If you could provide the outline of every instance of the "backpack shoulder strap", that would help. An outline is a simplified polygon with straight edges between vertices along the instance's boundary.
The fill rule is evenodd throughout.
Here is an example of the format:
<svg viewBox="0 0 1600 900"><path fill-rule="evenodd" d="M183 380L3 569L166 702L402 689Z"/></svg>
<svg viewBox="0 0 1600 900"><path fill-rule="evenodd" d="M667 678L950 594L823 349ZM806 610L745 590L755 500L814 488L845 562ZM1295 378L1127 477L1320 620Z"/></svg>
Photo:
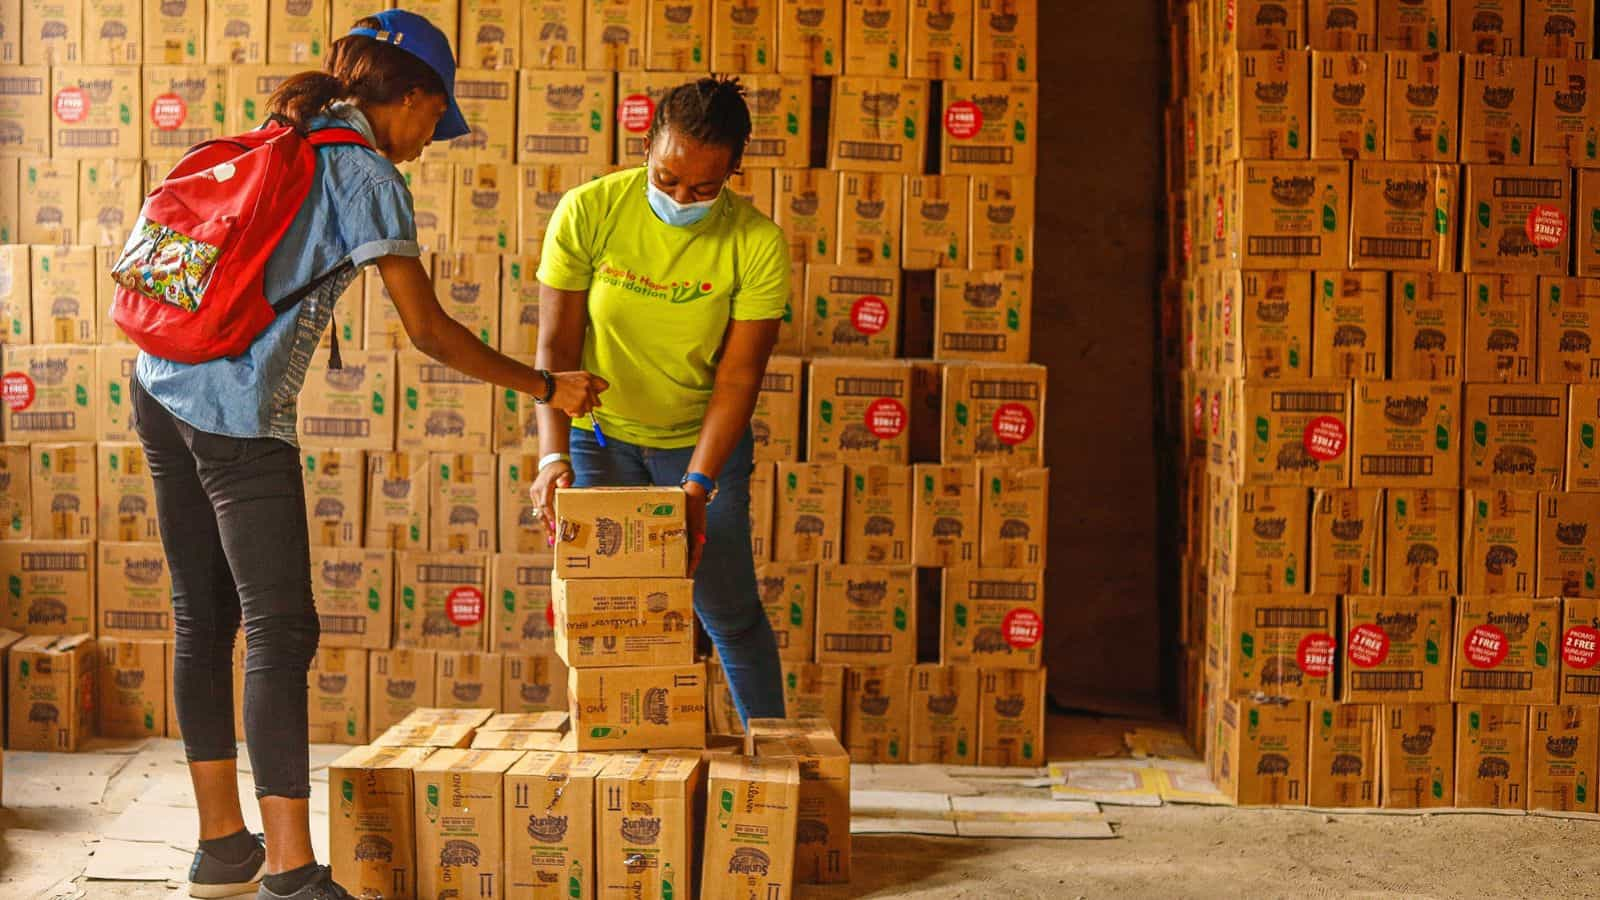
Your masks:
<svg viewBox="0 0 1600 900"><path fill-rule="evenodd" d="M356 145L370 149L374 149L365 137L359 132L351 128L334 127L320 129L310 132L305 139L311 146L316 147L343 145Z"/></svg>

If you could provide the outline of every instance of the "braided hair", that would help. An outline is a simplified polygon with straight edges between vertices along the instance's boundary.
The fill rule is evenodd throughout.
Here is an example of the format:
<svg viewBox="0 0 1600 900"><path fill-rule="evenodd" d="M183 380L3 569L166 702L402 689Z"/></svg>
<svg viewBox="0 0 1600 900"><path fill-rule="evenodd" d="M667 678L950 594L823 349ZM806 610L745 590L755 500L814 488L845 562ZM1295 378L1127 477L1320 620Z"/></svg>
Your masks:
<svg viewBox="0 0 1600 900"><path fill-rule="evenodd" d="M653 147L658 136L669 129L676 134L710 146L725 148L731 153L731 169L738 171L752 129L750 113L745 98L745 90L736 77L706 76L671 89L659 102L646 134L646 145Z"/></svg>

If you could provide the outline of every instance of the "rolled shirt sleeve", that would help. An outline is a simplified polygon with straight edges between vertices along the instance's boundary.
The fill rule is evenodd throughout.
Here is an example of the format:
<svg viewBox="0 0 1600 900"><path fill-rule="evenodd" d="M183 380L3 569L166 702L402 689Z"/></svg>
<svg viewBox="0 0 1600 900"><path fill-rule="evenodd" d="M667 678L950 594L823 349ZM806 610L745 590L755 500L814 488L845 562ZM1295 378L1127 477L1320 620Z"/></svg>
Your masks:
<svg viewBox="0 0 1600 900"><path fill-rule="evenodd" d="M368 188L358 193L338 214L338 225L352 264L358 267L366 266L385 256L421 257L421 250L417 237L412 197L404 181L397 177L383 177L374 180Z"/></svg>

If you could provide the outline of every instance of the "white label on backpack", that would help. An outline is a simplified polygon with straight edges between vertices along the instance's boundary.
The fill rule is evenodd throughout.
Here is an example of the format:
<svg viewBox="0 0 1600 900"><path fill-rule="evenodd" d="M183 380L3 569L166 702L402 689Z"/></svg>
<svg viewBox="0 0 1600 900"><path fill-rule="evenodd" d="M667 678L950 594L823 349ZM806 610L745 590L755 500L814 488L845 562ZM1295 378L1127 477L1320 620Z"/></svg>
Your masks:
<svg viewBox="0 0 1600 900"><path fill-rule="evenodd" d="M236 169L234 165L227 162L219 164L212 169L212 174L215 180L219 183L225 182L231 179L236 173Z"/></svg>

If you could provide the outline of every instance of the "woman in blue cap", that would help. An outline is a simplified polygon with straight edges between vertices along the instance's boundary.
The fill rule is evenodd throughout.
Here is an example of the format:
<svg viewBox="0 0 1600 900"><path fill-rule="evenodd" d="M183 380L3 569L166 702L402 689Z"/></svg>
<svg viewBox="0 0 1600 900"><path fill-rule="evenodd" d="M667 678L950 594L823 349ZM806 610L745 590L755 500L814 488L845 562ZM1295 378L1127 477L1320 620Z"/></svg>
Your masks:
<svg viewBox="0 0 1600 900"><path fill-rule="evenodd" d="M314 858L309 825L307 674L320 634L311 585L308 531L296 426L297 399L313 352L329 325L335 303L361 267L375 266L414 345L428 356L478 379L518 390L574 415L591 411L606 383L581 371L557 373L533 369L495 352L443 311L421 262L411 195L395 165L416 159L430 142L463 136L469 130L453 96L454 64L447 38L422 16L393 9L362 20L331 47L325 70L290 77L267 102L272 117L305 133L332 126L353 129L371 144L320 146L312 191L266 265L266 299L276 302L308 284L319 284L302 302L280 315L242 355L189 366L141 353L132 386L134 417L154 478L159 522L172 579L175 630L174 697L199 811L200 841L190 873L190 896L209 899L256 892L260 900L339 900L350 896ZM244 729L265 830L265 842L246 830L237 789L232 653L241 622L245 633Z"/></svg>

